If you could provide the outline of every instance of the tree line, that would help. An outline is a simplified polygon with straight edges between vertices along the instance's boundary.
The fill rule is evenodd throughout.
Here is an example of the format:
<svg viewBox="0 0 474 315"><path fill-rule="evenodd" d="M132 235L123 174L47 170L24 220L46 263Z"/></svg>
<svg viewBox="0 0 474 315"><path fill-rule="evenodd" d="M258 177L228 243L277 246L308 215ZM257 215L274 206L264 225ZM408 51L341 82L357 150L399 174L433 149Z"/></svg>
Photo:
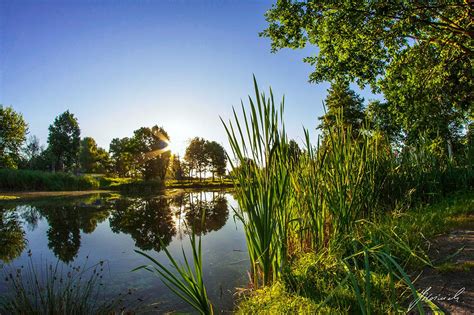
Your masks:
<svg viewBox="0 0 474 315"><path fill-rule="evenodd" d="M112 139L109 150L99 147L94 138L90 137L81 137L81 132L77 118L68 110L56 117L49 127L48 139L46 148L41 145L39 139L34 135L27 138L28 132L28 125L20 113L15 112L13 108L0 105L0 168L42 170L42 171L80 173L105 174L118 177L141 178L145 180L184 179L199 175L200 179L210 174L214 180L216 176L222 177L226 175L227 161L227 156L223 146L216 142L197 137L190 141L183 160L177 155L173 155L169 148L170 137L165 130L157 125L150 127L142 127L134 131L132 136Z"/></svg>

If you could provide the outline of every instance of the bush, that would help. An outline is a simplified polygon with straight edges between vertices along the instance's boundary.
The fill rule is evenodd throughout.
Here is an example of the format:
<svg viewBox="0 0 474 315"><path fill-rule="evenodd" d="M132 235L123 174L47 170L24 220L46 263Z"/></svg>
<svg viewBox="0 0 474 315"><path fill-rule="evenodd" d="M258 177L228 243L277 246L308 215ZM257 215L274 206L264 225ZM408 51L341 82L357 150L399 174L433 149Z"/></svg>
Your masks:
<svg viewBox="0 0 474 315"><path fill-rule="evenodd" d="M3 169L0 172L0 189L7 191L63 191L86 190L90 190L99 188L99 181L91 176L77 176L67 173L52 173L40 171Z"/></svg>

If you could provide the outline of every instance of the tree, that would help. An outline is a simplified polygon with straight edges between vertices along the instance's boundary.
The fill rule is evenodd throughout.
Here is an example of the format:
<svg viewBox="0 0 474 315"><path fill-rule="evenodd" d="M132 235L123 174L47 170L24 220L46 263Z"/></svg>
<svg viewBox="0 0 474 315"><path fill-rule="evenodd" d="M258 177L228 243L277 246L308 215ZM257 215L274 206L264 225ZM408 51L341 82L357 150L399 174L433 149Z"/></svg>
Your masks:
<svg viewBox="0 0 474 315"><path fill-rule="evenodd" d="M67 111L56 117L52 125L49 126L49 131L48 140L49 148L53 157L53 170L58 170L62 171L67 170L71 170L77 162L80 145L80 130L78 122L74 115L67 110Z"/></svg>
<svg viewBox="0 0 474 315"><path fill-rule="evenodd" d="M294 166L297 165L299 160L302 153L302 152L298 144L295 140L291 139L288 144L288 155L290 163Z"/></svg>
<svg viewBox="0 0 474 315"><path fill-rule="evenodd" d="M206 151L206 142L203 138L195 137L190 142L186 150L184 158L188 165L190 172L194 170L195 172L199 173L199 178L202 179L202 173L206 171L206 169L208 162Z"/></svg>
<svg viewBox="0 0 474 315"><path fill-rule="evenodd" d="M89 173L104 173L108 167L109 163L109 156L108 152L101 148L97 146L96 142L93 138L89 137L84 137L81 141L79 156L79 161L81 168L82 172Z"/></svg>
<svg viewBox="0 0 474 315"><path fill-rule="evenodd" d="M342 111L342 122L345 127L351 126L355 136L357 136L359 131L362 127L365 118L363 105L364 99L357 95L354 91L349 88L349 84L346 82L339 81L334 83L333 83L328 91L328 94L325 100L326 110L327 110L326 114L319 118L321 121L319 128L325 132L336 124L336 120L339 113Z"/></svg>
<svg viewBox="0 0 474 315"><path fill-rule="evenodd" d="M27 141L23 151L27 164L30 169L32 169L35 162L39 157L43 150L43 149L40 144L39 139L38 137L34 136L30 136Z"/></svg>
<svg viewBox="0 0 474 315"><path fill-rule="evenodd" d="M171 159L170 168L170 176L172 179L179 180L183 179L184 175L184 170L182 164L178 155L172 155Z"/></svg>
<svg viewBox="0 0 474 315"><path fill-rule="evenodd" d="M205 154L207 157L207 162L209 169L212 174L212 179L214 180L216 175L221 177L225 175L226 171L227 163L227 156L223 146L218 143L214 141L211 142L206 140L204 148L205 150Z"/></svg>
<svg viewBox="0 0 474 315"><path fill-rule="evenodd" d="M117 138L112 139L110 146L109 151L111 155L112 164L112 168L114 173L121 177L133 177L137 175L135 168L136 164L134 162L132 150L132 140L126 137L121 139Z"/></svg>
<svg viewBox="0 0 474 315"><path fill-rule="evenodd" d="M26 139L26 135L28 128L28 126L24 120L22 115L14 111L12 107L4 107L0 104L0 168L17 168L18 163L20 156L20 150L23 143Z"/></svg>
<svg viewBox="0 0 474 315"><path fill-rule="evenodd" d="M169 137L164 129L155 125L151 128L142 127L134 132L134 136L132 139L133 152L138 163L143 177L147 180L154 179L164 180L168 169L171 154L167 148Z"/></svg>
<svg viewBox="0 0 474 315"><path fill-rule="evenodd" d="M288 1L280 0L265 14L269 25L260 35L271 38L273 52L283 48L302 48L309 44L318 46L318 53L303 60L314 66L314 72L309 76L312 83L342 80L350 82L356 81L361 87L368 85L376 92L382 92L387 100L387 110L400 128L400 133L406 134L408 142L422 134L441 135L449 143L461 124L465 124L468 115L472 113L472 75L473 35L471 23L472 5L467 1L440 2L400 1L360 1L338 2L326 0L320 1Z"/></svg>

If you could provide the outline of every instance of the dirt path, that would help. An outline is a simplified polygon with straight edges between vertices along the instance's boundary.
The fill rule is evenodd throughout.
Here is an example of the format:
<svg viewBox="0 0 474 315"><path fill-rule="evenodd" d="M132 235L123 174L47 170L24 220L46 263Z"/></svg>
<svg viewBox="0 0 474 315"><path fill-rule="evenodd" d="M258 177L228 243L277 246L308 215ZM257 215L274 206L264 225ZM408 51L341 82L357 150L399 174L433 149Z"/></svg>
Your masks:
<svg viewBox="0 0 474 315"><path fill-rule="evenodd" d="M415 284L419 291L442 309L447 314L474 314L474 214L463 217L461 226L457 229L450 232L449 234L437 237L430 244L429 254L437 268L426 268L418 279Z"/></svg>

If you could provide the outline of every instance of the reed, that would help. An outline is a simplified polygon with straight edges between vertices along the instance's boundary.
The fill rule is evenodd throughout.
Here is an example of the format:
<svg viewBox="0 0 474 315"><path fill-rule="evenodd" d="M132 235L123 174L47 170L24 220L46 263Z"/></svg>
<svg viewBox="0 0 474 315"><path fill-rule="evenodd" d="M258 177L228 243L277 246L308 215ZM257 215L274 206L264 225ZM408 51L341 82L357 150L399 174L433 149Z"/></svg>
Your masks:
<svg viewBox="0 0 474 315"><path fill-rule="evenodd" d="M86 260L82 266L65 266L58 261L54 263L41 262L41 267L36 266L32 260L30 251L30 257L27 266L4 266L4 277L10 293L0 298L0 313L7 314L109 314L120 308L120 299L106 299L104 292L103 273L105 265L103 261L89 267Z"/></svg>
<svg viewBox="0 0 474 315"><path fill-rule="evenodd" d="M269 98L260 92L254 76L255 99L249 96L249 112L247 112L242 102L242 112L243 118L239 119L234 108L234 121L230 121L226 124L222 119L232 150L235 159L228 158L234 171L239 207L236 211L237 217L242 221L246 236L248 250L251 262L253 281L254 286L268 285L278 278L287 258L288 232L292 218L291 208L289 206L289 180L288 143L282 119L284 104L284 98L278 110L271 89Z"/></svg>
<svg viewBox="0 0 474 315"><path fill-rule="evenodd" d="M159 276L165 285L179 297L201 314L213 314L213 306L208 297L205 285L203 280L201 236L196 243L196 237L194 232L189 236L192 250L193 264L190 263L182 247L182 251L184 264L179 264L177 260L170 253L166 246L162 246L163 250L171 263L171 268L167 267L151 256L144 252L137 250L135 252L145 257L153 263L153 265L143 265L134 269L134 271L142 269L152 272Z"/></svg>

